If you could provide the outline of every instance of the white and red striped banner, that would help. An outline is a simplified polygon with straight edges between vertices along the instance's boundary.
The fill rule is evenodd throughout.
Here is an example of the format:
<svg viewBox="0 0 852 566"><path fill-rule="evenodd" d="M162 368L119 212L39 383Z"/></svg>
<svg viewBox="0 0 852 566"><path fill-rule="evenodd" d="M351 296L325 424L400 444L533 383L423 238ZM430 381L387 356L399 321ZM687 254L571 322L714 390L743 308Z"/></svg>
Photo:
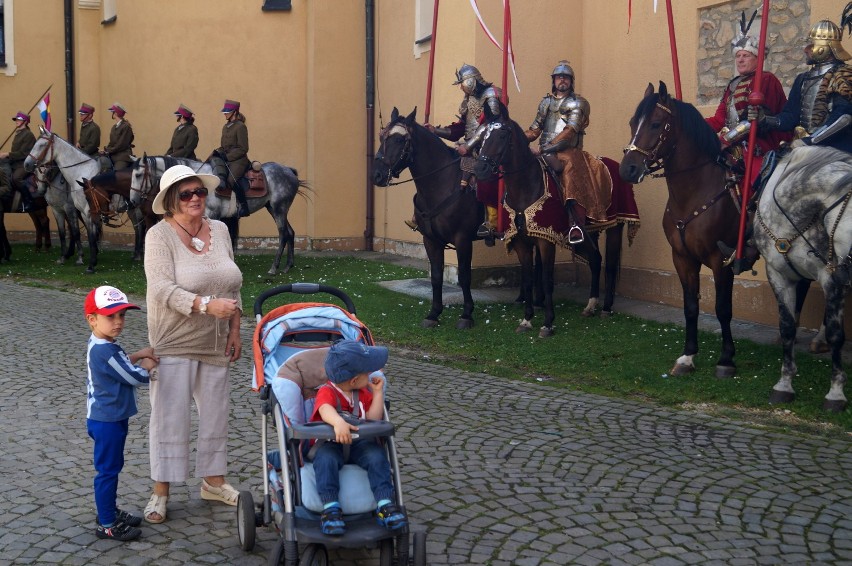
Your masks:
<svg viewBox="0 0 852 566"><path fill-rule="evenodd" d="M489 39L496 47L502 51L503 49L500 44L490 31L484 21L477 4L477 0L470 0L471 6L483 30ZM510 63L517 90L521 92L519 81L515 67L514 56L511 39L511 28L509 28L508 33L509 39L507 43ZM505 5L505 1L502 3Z"/></svg>

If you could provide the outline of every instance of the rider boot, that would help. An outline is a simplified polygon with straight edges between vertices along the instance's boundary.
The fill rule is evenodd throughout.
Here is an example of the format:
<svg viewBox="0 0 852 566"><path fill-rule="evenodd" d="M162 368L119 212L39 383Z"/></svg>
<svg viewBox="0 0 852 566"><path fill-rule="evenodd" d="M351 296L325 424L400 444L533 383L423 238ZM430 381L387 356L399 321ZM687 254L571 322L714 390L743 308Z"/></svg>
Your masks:
<svg viewBox="0 0 852 566"><path fill-rule="evenodd" d="M736 261L736 249L728 245L721 240L717 242L717 246L720 250L726 259L722 262L724 266L731 266L735 276L752 269L753 274L756 274L753 269L754 264L760 256L759 251L755 246L751 236L751 228L749 228L745 236L745 241L743 247L743 256L740 261Z"/></svg>
<svg viewBox="0 0 852 566"><path fill-rule="evenodd" d="M576 216L574 212L574 207L575 199L568 199L565 203L565 209L568 215L571 225L568 232L568 240L569 244L574 245L582 243L584 240L584 234L581 228L576 221Z"/></svg>
<svg viewBox="0 0 852 566"><path fill-rule="evenodd" d="M24 179L16 183L16 188L21 194L22 212L29 212L34 209L33 197L30 191L26 177Z"/></svg>
<svg viewBox="0 0 852 566"><path fill-rule="evenodd" d="M497 208L486 205L486 219L479 227L477 231L477 237L482 238L486 246L491 247L495 245L495 238L503 238L503 234L497 231L496 229L498 218Z"/></svg>
<svg viewBox="0 0 852 566"><path fill-rule="evenodd" d="M234 185L233 189L235 193L238 203L238 213L239 217L246 217L250 215L250 213L246 197L246 192L248 189L249 180L245 177L241 177Z"/></svg>

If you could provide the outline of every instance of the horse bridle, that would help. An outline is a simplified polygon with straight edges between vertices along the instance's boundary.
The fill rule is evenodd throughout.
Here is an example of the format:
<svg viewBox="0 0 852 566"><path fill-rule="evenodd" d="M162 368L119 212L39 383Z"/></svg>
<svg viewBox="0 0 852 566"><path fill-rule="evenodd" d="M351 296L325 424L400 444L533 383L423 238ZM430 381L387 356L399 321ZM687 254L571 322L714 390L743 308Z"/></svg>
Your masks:
<svg viewBox="0 0 852 566"><path fill-rule="evenodd" d="M665 125L660 133L656 142L651 148L646 150L635 145L636 138L644 121L644 116L637 127L630 144L629 144L622 149L625 156L632 151L638 152L645 157L643 161L645 169L637 180L637 183L641 182L645 175L661 170L665 167L662 162L665 156L659 156L658 153L663 143L666 141L671 130L672 110L663 104L656 102L656 107L664 111L669 115Z"/></svg>
<svg viewBox="0 0 852 566"><path fill-rule="evenodd" d="M388 166L388 175L385 181L389 187L391 178L398 178L404 169L411 165L412 151L411 135L407 128L400 124L395 124L390 126L384 131L380 137L383 147L385 142L390 135L397 134L403 136L405 141L403 148L398 158L392 165ZM386 165L385 157L380 147L380 151L376 154L376 158L379 159Z"/></svg>
<svg viewBox="0 0 852 566"><path fill-rule="evenodd" d="M481 151L477 159L481 161L487 165L494 176L500 176L500 166L512 142L511 136L511 132L506 132L510 136L508 142L504 144L504 145L497 159L482 154ZM504 124L501 122L493 122L488 125L481 144L484 146L485 140L490 136L493 131L502 129Z"/></svg>

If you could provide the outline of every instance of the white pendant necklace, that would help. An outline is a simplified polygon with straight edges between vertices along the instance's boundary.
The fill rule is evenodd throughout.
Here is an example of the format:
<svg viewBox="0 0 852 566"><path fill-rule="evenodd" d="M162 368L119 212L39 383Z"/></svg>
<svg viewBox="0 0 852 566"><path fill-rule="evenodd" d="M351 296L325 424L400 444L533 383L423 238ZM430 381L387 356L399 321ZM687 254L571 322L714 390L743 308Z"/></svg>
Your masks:
<svg viewBox="0 0 852 566"><path fill-rule="evenodd" d="M191 238L190 242L193 248L200 252L204 249L205 243L201 239L197 237L204 225L203 220L201 225L194 235L189 232L188 230L175 220L175 223L185 231Z"/></svg>

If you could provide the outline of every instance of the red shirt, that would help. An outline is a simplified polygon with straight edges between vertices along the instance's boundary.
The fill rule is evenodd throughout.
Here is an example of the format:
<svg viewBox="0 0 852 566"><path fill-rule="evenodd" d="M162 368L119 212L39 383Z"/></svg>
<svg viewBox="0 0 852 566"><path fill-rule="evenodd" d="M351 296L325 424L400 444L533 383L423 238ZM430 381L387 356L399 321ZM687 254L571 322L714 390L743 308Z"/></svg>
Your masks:
<svg viewBox="0 0 852 566"><path fill-rule="evenodd" d="M310 419L311 422L317 422L322 421L319 411L320 407L324 405L329 404L337 410L337 404L339 400L341 411L353 412L353 408L348 396L333 384L330 381L318 389L314 409ZM365 419L371 405L373 397L371 391L367 388L363 388L358 391L359 410L355 414L358 418Z"/></svg>

